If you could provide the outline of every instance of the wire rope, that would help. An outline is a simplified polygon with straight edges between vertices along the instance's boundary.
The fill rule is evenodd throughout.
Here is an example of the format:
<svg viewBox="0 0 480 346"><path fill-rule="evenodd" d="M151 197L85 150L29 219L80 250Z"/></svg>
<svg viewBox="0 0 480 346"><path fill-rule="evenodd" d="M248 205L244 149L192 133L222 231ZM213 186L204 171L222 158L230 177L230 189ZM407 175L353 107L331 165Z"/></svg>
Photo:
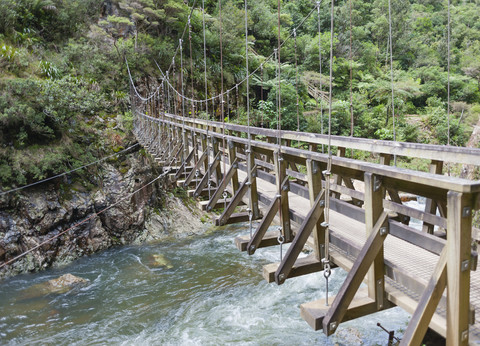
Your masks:
<svg viewBox="0 0 480 346"><path fill-rule="evenodd" d="M168 170L157 177L145 185L126 196L120 199L113 204L105 208L100 211L95 213L81 221L75 224L71 227L61 232L56 235L49 238L32 248L9 260L5 262L0 265L0 269L7 266L30 253L36 250L46 244L58 238L64 234L72 230L88 221L114 207L123 201L132 197L137 193L161 178L167 175L170 171Z"/></svg>
<svg viewBox="0 0 480 346"><path fill-rule="evenodd" d="M137 143L129 147L118 152L103 158L87 164L72 170L53 176L36 182L19 187L7 191L1 192L0 191L0 196L1 196L27 188L40 184L74 172L99 163L109 159L117 155L119 155L139 145L139 143Z"/></svg>
<svg viewBox="0 0 480 346"><path fill-rule="evenodd" d="M323 102L322 95L323 91L322 74L322 49L321 32L321 28L320 9L321 1L317 1L316 3L317 7L317 13L318 31L319 39L318 37L319 53L319 85L320 113L320 117L321 133L323 136L324 132L323 111ZM324 146L322 143L322 154L324 151Z"/></svg>
<svg viewBox="0 0 480 346"><path fill-rule="evenodd" d="M395 116L394 93L394 86L393 63L393 48L392 25L391 4L391 0L388 0L388 8L389 30L389 39L390 61L390 69L391 91L391 102L393 129L393 140L396 141L396 121ZM394 154L394 166L396 166L396 154Z"/></svg>
<svg viewBox="0 0 480 346"><path fill-rule="evenodd" d="M329 278L331 274L330 259L329 253L330 243L330 180L332 163L331 140L331 130L332 108L333 74L333 50L334 28L334 0L331 1L330 40L330 50L329 73L329 99L328 122L328 145L327 149L328 153L327 169L324 173L325 177L325 220L324 227L325 225L325 256L322 261L324 265L324 275L326 282L326 298L325 303L328 307L329 287Z"/></svg>

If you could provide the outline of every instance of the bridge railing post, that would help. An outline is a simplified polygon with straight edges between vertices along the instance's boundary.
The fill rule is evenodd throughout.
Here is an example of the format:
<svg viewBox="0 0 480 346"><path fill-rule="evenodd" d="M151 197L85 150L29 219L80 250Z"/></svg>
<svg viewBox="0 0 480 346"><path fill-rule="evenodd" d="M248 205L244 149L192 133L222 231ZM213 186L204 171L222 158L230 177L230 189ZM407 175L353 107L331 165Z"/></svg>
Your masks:
<svg viewBox="0 0 480 346"><path fill-rule="evenodd" d="M448 345L467 345L469 337L469 311L470 289L470 270L472 217L474 201L472 194L449 191L447 195L447 255L448 259L447 270L447 334L446 341Z"/></svg>
<svg viewBox="0 0 480 346"><path fill-rule="evenodd" d="M322 190L322 177L320 163L307 158L306 163L308 185L310 204L312 208L319 193L320 194ZM314 251L316 259L320 261L324 257L325 249L325 228L321 226L323 219L319 219L316 225L313 229L314 245Z"/></svg>
<svg viewBox="0 0 480 346"><path fill-rule="evenodd" d="M382 214L384 210L383 205L383 200L385 188L383 186L381 177L368 172L364 174L365 192L365 217L366 235L369 236L373 230L375 225ZM384 292L385 285L384 280L384 262L383 245L367 273L368 296L377 302L377 309L381 310L384 305L384 301L385 297Z"/></svg>
<svg viewBox="0 0 480 346"><path fill-rule="evenodd" d="M291 230L289 210L288 191L288 184L282 186L283 182L287 176L286 171L286 162L283 158L281 154L277 149L274 153L276 180L277 192L281 197L280 213L281 218L282 232L286 242L291 242L293 238L293 235Z"/></svg>

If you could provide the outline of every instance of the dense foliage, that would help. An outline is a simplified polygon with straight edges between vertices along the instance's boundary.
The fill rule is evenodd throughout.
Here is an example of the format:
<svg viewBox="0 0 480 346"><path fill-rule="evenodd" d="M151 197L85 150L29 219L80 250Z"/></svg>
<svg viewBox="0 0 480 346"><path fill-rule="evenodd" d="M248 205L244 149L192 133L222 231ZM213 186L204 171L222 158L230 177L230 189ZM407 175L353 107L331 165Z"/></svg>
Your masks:
<svg viewBox="0 0 480 346"><path fill-rule="evenodd" d="M140 91L146 94L156 88L161 77L154 61L167 71L185 26L193 1L167 0L0 0L0 174L0 185L5 186L23 184L79 166L127 143L130 116L128 109L128 78L125 65L126 57ZM337 0L335 11L333 105L332 134L351 135L352 119L354 136L393 140L393 125L390 75L388 0ZM395 97L396 140L447 144L447 0L392 0L393 66ZM330 47L330 7L328 1L321 4L319 37L316 4L309 0L284 1L281 8L281 35L283 42L303 20L296 34L296 42L290 37L281 50L282 128L318 132L326 128L326 103ZM450 136L452 145L465 145L472 127L478 120L480 113L480 2L476 0L453 0L451 11L451 100ZM225 89L230 88L245 78L245 48L244 1L223 0L221 21L217 1L206 0L206 25L208 97L220 92L220 54L219 31L223 28L223 66ZM269 0L249 1L248 31L250 70L254 70L271 55L277 43L277 2ZM196 0L191 19L191 42L187 31L183 42L184 82L186 94L205 99L203 67L203 39L201 2ZM275 128L277 124L277 92L276 65L270 60L250 80L251 119L255 124ZM228 97L230 112L223 116L235 122L246 122L246 83ZM218 120L221 116L218 102L209 106L209 116ZM171 82L179 87L180 58L178 52L175 60L177 73ZM324 101L313 96L319 90L322 80ZM322 59L319 65L319 40Z"/></svg>

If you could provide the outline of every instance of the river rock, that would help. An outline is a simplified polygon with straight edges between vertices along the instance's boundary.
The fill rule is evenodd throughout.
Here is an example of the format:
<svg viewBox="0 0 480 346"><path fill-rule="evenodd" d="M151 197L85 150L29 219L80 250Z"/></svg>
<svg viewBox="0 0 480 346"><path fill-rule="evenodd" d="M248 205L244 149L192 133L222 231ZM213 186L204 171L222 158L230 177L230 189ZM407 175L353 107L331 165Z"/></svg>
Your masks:
<svg viewBox="0 0 480 346"><path fill-rule="evenodd" d="M168 269L174 268L173 267L173 266L167 259L163 254L153 254L149 256L147 264L150 267L158 268L159 267L164 267Z"/></svg>
<svg viewBox="0 0 480 346"><path fill-rule="evenodd" d="M48 268L62 266L82 256L88 255L115 245L161 240L168 236L190 235L203 232L204 225L200 221L201 215L193 215L181 200L164 191L161 180L144 188L140 189L160 174L159 169L148 156L133 153L122 158L122 165L118 165L116 161L104 161L99 166L99 176L91 178L90 183L94 182L99 186L87 188L78 181L67 186L69 180L64 180L61 190L57 180L27 189L0 200L0 264L13 258L70 228L71 230L0 270L0 278ZM129 167L128 171L120 171L120 167ZM88 218L87 222L78 224Z"/></svg>
<svg viewBox="0 0 480 346"><path fill-rule="evenodd" d="M38 298L50 294L61 294L66 293L70 291L75 288L79 288L87 285L90 281L86 279L67 273L55 279L50 280L46 282L37 284L30 287L24 290L20 296L21 300Z"/></svg>

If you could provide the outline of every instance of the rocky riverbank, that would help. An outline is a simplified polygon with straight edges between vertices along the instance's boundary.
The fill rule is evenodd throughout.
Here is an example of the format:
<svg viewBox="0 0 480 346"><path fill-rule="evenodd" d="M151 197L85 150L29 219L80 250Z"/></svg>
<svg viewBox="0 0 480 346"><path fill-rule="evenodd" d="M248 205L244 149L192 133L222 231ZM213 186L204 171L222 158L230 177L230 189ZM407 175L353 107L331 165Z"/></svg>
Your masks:
<svg viewBox="0 0 480 346"><path fill-rule="evenodd" d="M85 188L81 184L66 180L23 190L21 194L10 194L0 198L0 265L11 259L70 228L71 230L12 263L0 269L0 278L27 272L37 271L53 266L63 265L83 256L117 245L159 240L166 237L197 232L203 228L199 216L192 216L192 212L176 197L167 188L165 179L161 179L132 195L132 193L159 176L160 172L148 157L138 151L123 158L122 164L111 162L102 164L98 170L97 185L93 188ZM101 213L101 211L119 201L115 206ZM84 224L74 226L85 219L89 219Z"/></svg>

